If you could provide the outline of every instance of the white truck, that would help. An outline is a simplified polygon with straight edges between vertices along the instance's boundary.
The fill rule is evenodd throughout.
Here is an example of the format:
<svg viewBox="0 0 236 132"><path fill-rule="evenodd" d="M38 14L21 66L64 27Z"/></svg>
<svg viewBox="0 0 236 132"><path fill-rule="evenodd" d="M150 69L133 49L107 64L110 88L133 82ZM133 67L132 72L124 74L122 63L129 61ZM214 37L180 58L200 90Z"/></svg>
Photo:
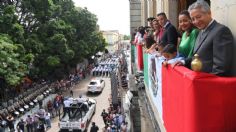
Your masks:
<svg viewBox="0 0 236 132"><path fill-rule="evenodd" d="M71 132L69 131L76 132L82 132L86 131L90 121L95 112L96 106L96 102L95 100L90 98L85 101L81 102L80 101L79 102L80 98L72 98L74 99L70 99L70 107L64 107L64 110L62 118L60 118L59 126L60 130L60 132Z"/></svg>

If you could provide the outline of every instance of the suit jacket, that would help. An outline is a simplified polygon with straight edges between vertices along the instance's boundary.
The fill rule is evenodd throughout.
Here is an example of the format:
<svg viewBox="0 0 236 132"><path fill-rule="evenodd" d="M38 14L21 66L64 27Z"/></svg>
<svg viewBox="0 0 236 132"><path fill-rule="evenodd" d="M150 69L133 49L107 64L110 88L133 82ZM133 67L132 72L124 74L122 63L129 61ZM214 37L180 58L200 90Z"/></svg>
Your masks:
<svg viewBox="0 0 236 132"><path fill-rule="evenodd" d="M229 28L223 25L218 23L214 20L212 24L203 32L203 31L200 32L197 38L194 48L193 54L198 54L203 64L202 71L203 72L205 72L215 74L221 76L230 76L230 72L233 60L233 45L234 43L233 36ZM189 67L191 62L192 58L187 58L186 63Z"/></svg>
<svg viewBox="0 0 236 132"><path fill-rule="evenodd" d="M164 32L160 40L163 44L167 45L168 44L172 44L177 45L178 35L178 33L175 27L170 23L168 23L168 25L164 28Z"/></svg>

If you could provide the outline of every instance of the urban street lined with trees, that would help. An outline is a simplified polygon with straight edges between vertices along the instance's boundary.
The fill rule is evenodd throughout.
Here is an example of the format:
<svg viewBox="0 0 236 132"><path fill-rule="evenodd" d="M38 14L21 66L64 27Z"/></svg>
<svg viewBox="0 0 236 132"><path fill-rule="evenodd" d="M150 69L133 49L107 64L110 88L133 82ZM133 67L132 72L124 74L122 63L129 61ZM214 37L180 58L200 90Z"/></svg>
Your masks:
<svg viewBox="0 0 236 132"><path fill-rule="evenodd" d="M0 4L0 79L1 121L6 119L10 116L4 114L10 114L9 110L14 109L15 103L20 106L19 101L26 105L27 100L42 95L46 97L52 92L40 87L44 83L51 85L58 84L55 82L59 81L64 84L65 80L69 80L68 76L72 74L79 75L89 74L86 70L90 67L85 67L77 68L78 64L83 62L86 58L89 64L94 63L94 55L96 58L96 53L104 51L107 44L102 34L99 30L97 17L85 8L75 7L72 0L65 1L63 0L44 0L40 1L24 0L3 0ZM46 103L44 106L38 106L41 107L45 107Z"/></svg>
<svg viewBox="0 0 236 132"><path fill-rule="evenodd" d="M24 82L23 78L27 77L36 82L43 79L49 81L62 79L66 77L70 72L76 68L77 63L82 62L84 58L90 58L99 51L104 51L107 44L99 31L99 29L96 16L85 9L79 7L75 7L73 1L53 0L34 1L28 0L5 0L0 3L0 50L1 48L0 56L1 60L0 67L0 75L1 79L4 83L4 88L8 88L14 91L16 86L23 85L22 82ZM2 97L4 93L1 94ZM4 90L0 91L4 92Z"/></svg>

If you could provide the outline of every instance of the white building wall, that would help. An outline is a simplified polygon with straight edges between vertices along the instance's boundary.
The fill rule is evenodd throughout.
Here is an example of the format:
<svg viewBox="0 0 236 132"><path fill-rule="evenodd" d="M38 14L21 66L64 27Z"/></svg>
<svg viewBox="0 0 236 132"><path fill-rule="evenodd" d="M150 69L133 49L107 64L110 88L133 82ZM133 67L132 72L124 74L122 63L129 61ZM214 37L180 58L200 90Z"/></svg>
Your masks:
<svg viewBox="0 0 236 132"><path fill-rule="evenodd" d="M147 25L147 21L146 20L148 17L148 4L147 0L141 0L141 25L139 26L143 26Z"/></svg>
<svg viewBox="0 0 236 132"><path fill-rule="evenodd" d="M156 7L157 3L157 0L152 0L153 2L153 12L152 10L153 14L153 17L156 17L157 11L157 5Z"/></svg>
<svg viewBox="0 0 236 132"><path fill-rule="evenodd" d="M153 10L153 1L151 0L147 0L147 4L148 12L147 16L150 17L154 17Z"/></svg>
<svg viewBox="0 0 236 132"><path fill-rule="evenodd" d="M164 12L164 0L157 0L157 4L156 2L157 8L157 14L161 12Z"/></svg>
<svg viewBox="0 0 236 132"><path fill-rule="evenodd" d="M140 26L141 26L141 1L139 0L130 0L130 33L131 31L130 35L131 34L135 31L133 30L136 29Z"/></svg>
<svg viewBox="0 0 236 132"><path fill-rule="evenodd" d="M178 1L176 0L169 0L168 6L169 4L168 9L168 17L172 24L176 27L177 25L177 20L178 16L177 18L178 14Z"/></svg>
<svg viewBox="0 0 236 132"><path fill-rule="evenodd" d="M218 22L223 24L229 27L234 35L235 41L236 43L236 19L235 15L236 9L236 0L212 0L211 3L211 7L213 18L217 20ZM236 75L236 44L235 42L234 47L235 54L234 57L234 68L233 66L234 72L235 77Z"/></svg>

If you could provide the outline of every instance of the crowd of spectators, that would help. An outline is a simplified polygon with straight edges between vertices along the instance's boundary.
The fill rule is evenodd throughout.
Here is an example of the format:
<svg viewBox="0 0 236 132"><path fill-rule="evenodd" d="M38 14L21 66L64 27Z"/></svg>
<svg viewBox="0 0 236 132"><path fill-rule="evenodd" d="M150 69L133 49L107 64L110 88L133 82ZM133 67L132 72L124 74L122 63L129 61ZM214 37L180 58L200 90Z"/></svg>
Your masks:
<svg viewBox="0 0 236 132"><path fill-rule="evenodd" d="M118 105L115 109L112 104L111 104L107 111L107 113L105 109L104 108L101 114L101 116L103 119L105 127L101 130L103 130L103 132L128 132L127 125L129 124L125 121L125 117L123 113L122 115L122 111L120 106Z"/></svg>

